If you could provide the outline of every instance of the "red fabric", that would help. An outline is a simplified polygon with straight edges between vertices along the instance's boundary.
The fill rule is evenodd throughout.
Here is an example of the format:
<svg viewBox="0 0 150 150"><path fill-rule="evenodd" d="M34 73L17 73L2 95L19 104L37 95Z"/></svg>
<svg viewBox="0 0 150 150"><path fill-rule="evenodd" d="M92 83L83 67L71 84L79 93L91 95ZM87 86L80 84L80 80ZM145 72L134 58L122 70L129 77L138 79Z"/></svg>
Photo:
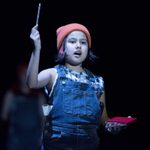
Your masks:
<svg viewBox="0 0 150 150"><path fill-rule="evenodd" d="M138 120L136 118L128 117L114 117L112 118L107 120L107 122L114 122L121 123L130 124L135 122Z"/></svg>
<svg viewBox="0 0 150 150"><path fill-rule="evenodd" d="M68 24L64 26L59 27L56 31L57 35L57 49L60 50L62 43L64 39L67 35L73 31L77 30L80 31L84 32L87 38L88 42L89 49L91 46L91 37L89 32L87 28L84 26L80 24L76 23L70 23L72 24Z"/></svg>

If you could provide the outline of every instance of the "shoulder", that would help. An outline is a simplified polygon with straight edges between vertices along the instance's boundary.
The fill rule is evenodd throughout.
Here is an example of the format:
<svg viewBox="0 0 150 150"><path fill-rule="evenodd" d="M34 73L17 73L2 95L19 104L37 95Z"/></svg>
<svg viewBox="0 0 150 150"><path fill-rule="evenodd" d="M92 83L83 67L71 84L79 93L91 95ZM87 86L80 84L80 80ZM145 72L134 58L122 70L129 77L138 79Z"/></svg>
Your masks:
<svg viewBox="0 0 150 150"><path fill-rule="evenodd" d="M99 90L104 91L104 80L102 76L94 73L89 70L86 71L89 76L89 78L92 82L93 84L94 82L94 87L96 87L96 89L101 89Z"/></svg>
<svg viewBox="0 0 150 150"><path fill-rule="evenodd" d="M96 75L95 76L95 84L98 85L102 93L104 92L104 80L102 76Z"/></svg>
<svg viewBox="0 0 150 150"><path fill-rule="evenodd" d="M96 81L103 85L104 84L104 80L102 76L96 75L95 74Z"/></svg>
<svg viewBox="0 0 150 150"><path fill-rule="evenodd" d="M48 68L43 70L39 73L52 74L54 73L56 69L54 68Z"/></svg>
<svg viewBox="0 0 150 150"><path fill-rule="evenodd" d="M51 76L49 77L55 76L57 71L56 70L55 68L47 68L49 69L45 69L40 72L40 75L43 76Z"/></svg>
<svg viewBox="0 0 150 150"><path fill-rule="evenodd" d="M61 65L59 64L55 66L54 65L53 69L58 70L56 71L64 69L64 65Z"/></svg>
<svg viewBox="0 0 150 150"><path fill-rule="evenodd" d="M64 66L59 64L57 65L56 65L52 68L50 68L50 72L53 77L57 77L59 73L63 71L64 70Z"/></svg>
<svg viewBox="0 0 150 150"><path fill-rule="evenodd" d="M102 76L94 73L87 69L86 70L87 74L94 78L97 82L105 83L104 82L104 80Z"/></svg>

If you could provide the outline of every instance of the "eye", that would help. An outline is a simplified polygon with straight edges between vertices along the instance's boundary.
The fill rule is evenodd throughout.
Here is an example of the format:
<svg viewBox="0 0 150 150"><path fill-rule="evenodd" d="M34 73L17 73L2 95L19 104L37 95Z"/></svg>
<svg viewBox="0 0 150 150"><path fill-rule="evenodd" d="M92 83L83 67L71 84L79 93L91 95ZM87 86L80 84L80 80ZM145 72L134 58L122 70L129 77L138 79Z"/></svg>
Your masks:
<svg viewBox="0 0 150 150"><path fill-rule="evenodd" d="M86 42L84 41L82 41L82 44L86 44Z"/></svg>
<svg viewBox="0 0 150 150"><path fill-rule="evenodd" d="M73 44L77 41L71 41L72 45Z"/></svg>
<svg viewBox="0 0 150 150"><path fill-rule="evenodd" d="M87 45L87 41L83 40L85 41L81 41L81 44L86 45Z"/></svg>
<svg viewBox="0 0 150 150"><path fill-rule="evenodd" d="M73 44L77 42L74 40L69 40L69 43Z"/></svg>

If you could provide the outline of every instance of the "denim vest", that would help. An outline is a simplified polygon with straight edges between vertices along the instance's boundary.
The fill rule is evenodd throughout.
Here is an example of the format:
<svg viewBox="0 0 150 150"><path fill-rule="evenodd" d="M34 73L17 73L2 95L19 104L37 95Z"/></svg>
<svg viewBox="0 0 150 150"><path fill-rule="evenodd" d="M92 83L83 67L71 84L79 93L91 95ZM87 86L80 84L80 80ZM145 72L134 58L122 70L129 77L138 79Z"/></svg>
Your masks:
<svg viewBox="0 0 150 150"><path fill-rule="evenodd" d="M95 86L91 86L93 82L93 81L97 79L95 75L90 72L89 70L86 70L86 74L88 75L89 82L87 83L82 83L70 80L66 76L65 70L63 66L59 65L55 66L56 70L57 70L58 76L56 83L54 87L51 95L48 102L52 103L53 107L49 115L49 122L52 128L59 127L70 129L76 129L77 127L81 129L85 129L87 128L91 129L95 129L99 126L100 122L101 112L102 114L102 109L98 95L96 94L97 92L94 87ZM100 91L98 92L102 94L103 90L103 89L99 88Z"/></svg>

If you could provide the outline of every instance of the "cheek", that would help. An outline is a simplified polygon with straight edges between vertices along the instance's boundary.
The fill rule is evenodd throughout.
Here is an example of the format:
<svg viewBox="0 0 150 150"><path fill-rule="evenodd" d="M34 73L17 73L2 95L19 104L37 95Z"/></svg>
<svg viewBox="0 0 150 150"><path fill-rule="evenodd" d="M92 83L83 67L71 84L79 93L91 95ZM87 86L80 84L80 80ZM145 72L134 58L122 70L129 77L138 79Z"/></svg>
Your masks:
<svg viewBox="0 0 150 150"><path fill-rule="evenodd" d="M83 56L86 57L88 56L88 50L86 50L83 52Z"/></svg>
<svg viewBox="0 0 150 150"><path fill-rule="evenodd" d="M72 51L71 47L68 46L68 48L66 45L65 50L66 55L72 55L73 53L73 49Z"/></svg>
<svg viewBox="0 0 150 150"><path fill-rule="evenodd" d="M72 54L71 53L66 47L65 52L65 54L68 55Z"/></svg>

